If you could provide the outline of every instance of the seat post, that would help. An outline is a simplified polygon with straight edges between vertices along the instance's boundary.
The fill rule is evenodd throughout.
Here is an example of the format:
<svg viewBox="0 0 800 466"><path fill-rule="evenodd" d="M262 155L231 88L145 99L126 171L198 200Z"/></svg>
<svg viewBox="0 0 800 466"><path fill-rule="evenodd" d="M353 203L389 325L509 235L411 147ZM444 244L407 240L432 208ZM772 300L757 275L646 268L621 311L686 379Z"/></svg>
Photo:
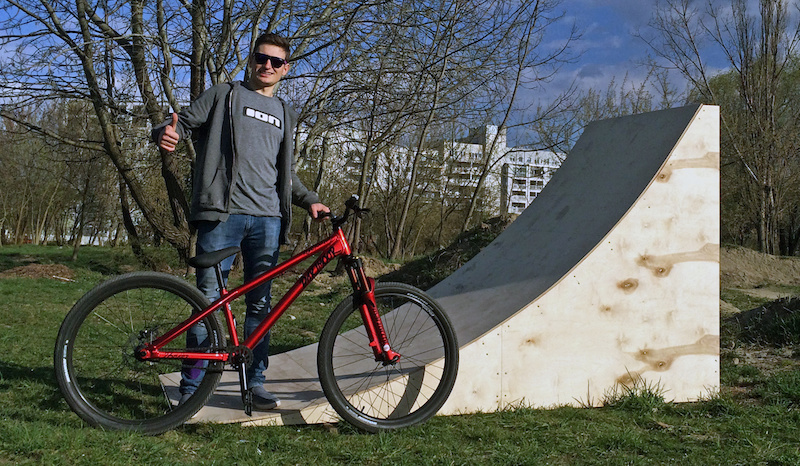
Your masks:
<svg viewBox="0 0 800 466"><path fill-rule="evenodd" d="M220 263L216 263L214 267L216 277L219 288L220 298L224 295L226 290L223 277Z"/></svg>

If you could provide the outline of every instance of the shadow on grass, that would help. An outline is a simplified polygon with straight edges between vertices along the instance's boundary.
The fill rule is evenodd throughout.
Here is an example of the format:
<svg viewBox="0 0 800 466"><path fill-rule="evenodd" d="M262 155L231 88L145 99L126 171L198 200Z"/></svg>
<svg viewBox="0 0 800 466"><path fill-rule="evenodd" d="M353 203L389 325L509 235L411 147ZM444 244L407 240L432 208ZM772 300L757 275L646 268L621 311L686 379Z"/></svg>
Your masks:
<svg viewBox="0 0 800 466"><path fill-rule="evenodd" d="M12 403L21 407L27 405L37 406L42 409L65 411L66 407L57 384L52 366L30 367L4 361L0 361L0 396L7 403Z"/></svg>

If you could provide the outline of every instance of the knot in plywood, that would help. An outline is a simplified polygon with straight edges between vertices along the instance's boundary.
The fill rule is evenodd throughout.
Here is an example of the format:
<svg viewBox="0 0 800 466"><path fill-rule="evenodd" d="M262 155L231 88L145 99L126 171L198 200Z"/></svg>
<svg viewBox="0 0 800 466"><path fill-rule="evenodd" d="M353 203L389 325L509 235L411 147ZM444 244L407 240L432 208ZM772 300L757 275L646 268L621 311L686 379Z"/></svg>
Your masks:
<svg viewBox="0 0 800 466"><path fill-rule="evenodd" d="M697 355L706 355L719 356L719 336L707 334L691 344L660 348L651 348L645 347L636 352L630 354L634 359L646 365L638 371L631 372L626 369L625 374L617 378L617 383L627 386L642 378L641 374L648 371L659 372L664 372L668 370L676 359L684 356Z"/></svg>
<svg viewBox="0 0 800 466"><path fill-rule="evenodd" d="M687 169L714 169L718 170L718 166L719 152L715 151L708 151L702 157L687 159L679 159L670 161L656 177L656 181L661 182L667 182L671 177L674 170Z"/></svg>
<svg viewBox="0 0 800 466"><path fill-rule="evenodd" d="M639 281L634 278L629 278L625 280L618 283L617 287L627 294L633 293L637 289L639 285Z"/></svg>
<svg viewBox="0 0 800 466"><path fill-rule="evenodd" d="M673 264L671 261L672 257L668 256L655 256L643 255L635 262L640 266L650 269L655 276L662 278L668 276L672 268Z"/></svg>
<svg viewBox="0 0 800 466"><path fill-rule="evenodd" d="M696 251L692 251L654 256L643 254L635 262L640 266L650 269L655 276L662 278L668 276L674 265L678 263L691 262L719 262L719 244L707 243Z"/></svg>

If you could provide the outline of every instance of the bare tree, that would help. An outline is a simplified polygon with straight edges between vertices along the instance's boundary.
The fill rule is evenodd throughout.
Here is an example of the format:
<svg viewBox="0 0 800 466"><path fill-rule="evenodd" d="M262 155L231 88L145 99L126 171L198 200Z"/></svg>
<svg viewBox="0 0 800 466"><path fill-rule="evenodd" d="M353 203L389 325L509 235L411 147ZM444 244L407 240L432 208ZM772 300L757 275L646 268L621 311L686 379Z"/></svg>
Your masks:
<svg viewBox="0 0 800 466"><path fill-rule="evenodd" d="M4 218L14 217L13 233L17 242L24 240L34 244L47 243L52 237L60 244L64 244L65 225L86 226L93 236L107 228L113 216L113 196L109 196L108 183L110 172L101 152L55 144L50 140L7 118L2 129L2 144L9 148L0 155L4 169L3 184L4 198ZM90 134L97 128L92 123L93 113L78 101L49 103L44 112L31 112L13 116L18 120L34 121L31 113L37 116L35 122L37 127L46 127L58 132L78 134ZM73 228L73 240L80 240L81 235Z"/></svg>
<svg viewBox="0 0 800 466"><path fill-rule="evenodd" d="M503 38L498 42L506 46L494 52L496 56L505 57L496 65L499 78L493 81L493 99L499 103L490 115L500 128L506 128L512 124L536 125L538 121L547 119L551 113L559 111L556 104L559 100L544 108L539 107L535 112L529 112L530 105L523 103L521 108L518 98L523 89L532 88L552 78L561 65L571 58L569 51L570 44L579 36L574 27L560 47L554 49L543 47L544 43L552 26L562 19L557 9L559 2L547 0L532 0L519 3L519 7L509 19L509 27L503 30ZM499 161L497 146L501 140L496 137L487 143L483 156L479 178L463 218L462 231L466 231L470 225L484 184L491 170Z"/></svg>
<svg viewBox="0 0 800 466"><path fill-rule="evenodd" d="M515 89L549 77L570 43L552 53L541 47L549 27L561 18L555 12L559 0L411 0L407 1L283 0L277 3L206 0L167 2L160 0L10 0L1 4L0 47L13 52L0 57L0 114L60 144L104 153L119 175L119 203L129 237L136 238L145 229L169 242L184 258L190 253L191 241L186 194L194 152L190 141L176 153L160 152L146 142L147 127L162 121L169 107L177 111L209 85L239 78L246 70L247 53L261 31L279 32L293 40L292 72L278 91L301 111L300 121L310 142L345 130L358 139L359 157L349 168L357 172L356 191L368 206L386 154L395 147L413 147L397 165L409 177L386 197L401 200L384 231L391 243L386 254L395 255L419 241L421 220L426 214L419 199L432 181L419 175L429 146L447 121L476 122L480 115L510 115L516 93L493 94L499 87ZM65 132L36 123L36 118L21 117L15 109L57 99L68 99L91 103L98 137ZM311 157L313 147L298 139L297 153L309 167L303 173L315 187L334 185L325 182L324 163L332 163L329 157ZM131 223L130 210L135 209L147 223L147 228ZM354 243L360 240L361 223L355 223Z"/></svg>
<svg viewBox="0 0 800 466"><path fill-rule="evenodd" d="M188 157L166 152L156 154L160 167L161 187L155 196L147 189L148 183L137 170L142 164L149 164L156 151L152 149L141 158L142 152L126 148L123 139L127 129L140 127L140 141L147 125L163 121L166 105L178 111L181 103L200 93L207 75L213 84L231 79L244 70L250 46L262 30L278 31L296 40L294 59L311 59L315 54L344 37L355 13L362 10L362 4L343 1L289 0L278 4L203 0L173 4L159 0L152 2L141 0L59 0L53 1L11 0L3 4L1 44L4 49L17 51L0 59L0 95L5 103L1 116L14 118L14 107L39 103L58 98L84 100L92 104L102 139L98 141L71 134L60 134L51 128L39 127L29 120L16 121L61 143L104 152L116 168L137 208L156 233L167 240L185 257L189 254L190 238L185 183L189 176L192 148L187 146ZM188 68L190 80L184 79Z"/></svg>
<svg viewBox="0 0 800 466"><path fill-rule="evenodd" d="M421 75L422 79L418 81L415 94L429 105L420 116L421 121L415 135L416 143L411 158L409 180L402 205L399 209L399 216L392 235L388 235L393 243L389 256L392 260L400 257L404 248L404 235L410 210L415 197L419 173L431 127L441 118L441 113L451 113L445 110L449 98L451 102L464 98L464 90L471 91L470 87L463 85L458 78L446 80L447 74L455 74L450 69L460 67L458 52L463 51L467 44L453 39L460 35L457 29L469 15L464 9L469 6L457 1L448 5L449 12L434 22L425 36L427 44L418 40L414 42L414 49L423 51L421 61L426 64Z"/></svg>
<svg viewBox="0 0 800 466"><path fill-rule="evenodd" d="M408 217L413 211L422 216L431 214L423 209L413 208L432 181L426 177L419 179L422 167L431 156L429 148L444 134L440 129L455 120L467 125L484 122L487 114L497 116L499 108L508 114L521 111L511 92L497 93L497 88L508 89L509 80L517 79L517 88L550 78L560 60L566 59L571 37L564 41L563 48L553 52L542 47L547 30L562 18L554 13L558 1L535 1L513 2L495 0L488 3L469 0L441 0L384 4L379 7L381 21L379 29L354 28L363 47L354 49L350 67L338 76L337 109L345 110L326 115L327 120L341 127L355 127L361 132L364 143L361 160L358 192L365 204L372 202L372 187L382 179L376 168L390 163L398 173L405 173L405 183L397 184L398 190L386 194L382 207L393 211L380 213L388 223L382 231L388 242L388 256L399 257L408 244L416 244L420 231L406 240L416 222ZM360 238L360 223L356 223L355 237ZM376 158L390 150L395 155ZM397 154L405 154L405 162L396 158Z"/></svg>
<svg viewBox="0 0 800 466"><path fill-rule="evenodd" d="M780 218L786 208L784 188L792 171L786 168L798 150L798 94L788 82L796 83L794 72L800 29L788 11L789 2L784 0L759 0L756 12L750 11L746 0L709 1L703 11L688 0L668 0L657 8L650 25L650 35L642 35L656 55L666 61L689 81L694 100L721 105L722 141L722 164L728 171L734 169L747 174L745 184L740 188L748 191L757 232L758 246L763 252L778 253L780 249ZM733 93L721 94L725 89L709 64L709 56L713 53L725 57L734 85Z"/></svg>

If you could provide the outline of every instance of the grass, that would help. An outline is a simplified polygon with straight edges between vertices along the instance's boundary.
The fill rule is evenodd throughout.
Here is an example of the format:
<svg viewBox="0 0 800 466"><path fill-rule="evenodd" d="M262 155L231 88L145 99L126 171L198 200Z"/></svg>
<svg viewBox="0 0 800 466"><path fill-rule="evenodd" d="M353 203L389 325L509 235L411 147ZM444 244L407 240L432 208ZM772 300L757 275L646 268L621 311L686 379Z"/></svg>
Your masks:
<svg viewBox="0 0 800 466"><path fill-rule="evenodd" d="M720 298L741 310L744 311L756 308L772 301L770 298L757 297L739 290L731 289L722 289L720 293ZM782 296L796 296L800 295L800 287L794 286L782 286L776 285L769 288Z"/></svg>
<svg viewBox="0 0 800 466"><path fill-rule="evenodd" d="M363 434L346 425L293 427L242 427L238 425L191 425L153 437L90 428L70 411L57 388L52 369L52 347L59 324L74 301L104 276L102 272L136 264L122 251L82 249L78 264L68 262L70 252L48 247L0 248L0 271L19 265L23 258L67 264L76 271L74 283L48 279L0 278L0 294L4 303L0 339L0 463L31 464L382 464L739 464L790 465L800 463L800 372L786 367L767 372L722 354L722 392L702 402L677 404L665 402L657 386L644 384L633 390L609 394L605 407L590 409L566 407L544 410L520 406L494 413L434 418L424 425L380 435ZM315 340L319 325L346 291L336 279L328 278L299 306L290 310L296 319L286 321L287 329L274 332L273 341L284 349Z"/></svg>
<svg viewBox="0 0 800 466"><path fill-rule="evenodd" d="M741 291L735 290L724 289L720 291L720 298L741 310L747 310L752 309L769 302L769 299L755 297Z"/></svg>

